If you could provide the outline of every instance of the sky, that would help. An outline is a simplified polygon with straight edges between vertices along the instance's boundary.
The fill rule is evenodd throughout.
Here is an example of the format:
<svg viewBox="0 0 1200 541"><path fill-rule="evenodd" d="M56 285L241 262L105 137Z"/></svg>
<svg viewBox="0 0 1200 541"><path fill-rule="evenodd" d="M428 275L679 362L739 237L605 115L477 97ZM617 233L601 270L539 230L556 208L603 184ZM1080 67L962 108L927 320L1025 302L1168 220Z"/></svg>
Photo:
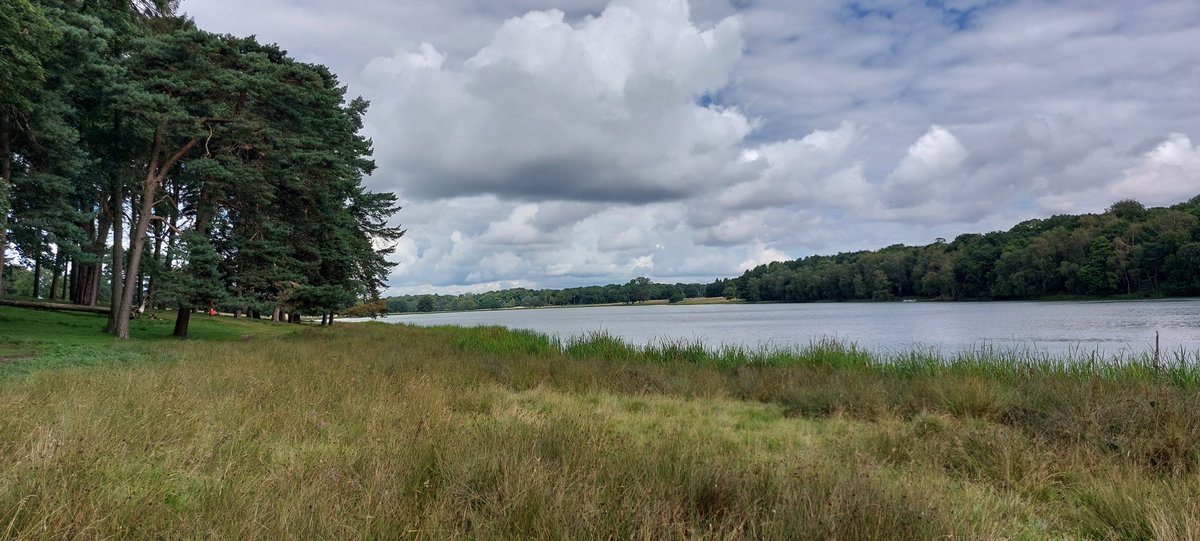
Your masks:
<svg viewBox="0 0 1200 541"><path fill-rule="evenodd" d="M1149 206L1170 205L1200 194L1200 2L1193 0L924 0L402 0L184 0L181 9L205 29L277 43L297 59L330 66L351 93L371 100L364 133L373 140L378 169L366 182L371 190L396 192L403 207L395 220L409 229L392 258L387 294L477 292L512 287L554 288L619 283L644 275L658 282L709 282L772 261L905 244L922 245L963 233L1005 230L1025 219L1065 213L1100 212L1117 200L1133 198Z"/></svg>

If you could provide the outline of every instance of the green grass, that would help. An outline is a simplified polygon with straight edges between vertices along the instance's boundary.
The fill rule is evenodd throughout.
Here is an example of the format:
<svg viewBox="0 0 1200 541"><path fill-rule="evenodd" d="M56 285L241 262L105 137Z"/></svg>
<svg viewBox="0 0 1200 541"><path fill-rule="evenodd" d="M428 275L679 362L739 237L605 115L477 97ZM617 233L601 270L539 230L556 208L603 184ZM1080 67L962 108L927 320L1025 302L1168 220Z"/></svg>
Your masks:
<svg viewBox="0 0 1200 541"><path fill-rule="evenodd" d="M26 539L119 538L476 539L1196 539L1200 534L1200 394L1195 385L1128 360L1083 369L1014 354L1017 369L998 365L1008 353L982 352L944 360L926 353L883 359L832 341L792 351L709 349L687 341L637 349L602 334L561 343L534 333L493 328L422 328L372 323L319 328L214 320L214 340L136 340L147 359L168 360L38 370L0 381L0 457L0 537ZM10 341L37 344L56 333L39 327L40 339ZM26 311L0 312L20 320Z"/></svg>
<svg viewBox="0 0 1200 541"><path fill-rule="evenodd" d="M131 341L121 341L103 332L106 322L105 317L89 313L34 310L0 306L0 379L39 370L88 365L106 366L114 363L137 362L161 355L152 355L179 340L172 337L174 312L151 313L131 322ZM189 328L190 339L206 341L230 341L258 335L286 334L295 330L294 326L254 320L193 316Z"/></svg>

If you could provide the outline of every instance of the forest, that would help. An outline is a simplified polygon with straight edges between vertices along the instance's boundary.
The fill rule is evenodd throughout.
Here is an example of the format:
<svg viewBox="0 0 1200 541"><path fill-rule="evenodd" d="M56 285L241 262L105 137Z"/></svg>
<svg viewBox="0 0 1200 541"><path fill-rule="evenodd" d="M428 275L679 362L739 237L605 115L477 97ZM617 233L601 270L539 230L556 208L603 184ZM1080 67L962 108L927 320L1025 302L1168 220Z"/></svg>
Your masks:
<svg viewBox="0 0 1200 541"><path fill-rule="evenodd" d="M880 250L807 257L793 261L769 263L748 271L734 281L739 296L749 301L809 302L914 298L950 300L1073 298L1119 296L1200 296L1200 195L1170 207L1148 208L1133 199L1116 202L1101 214L1063 215L1024 221L1006 231L960 235L950 242L940 239L926 246L893 245Z"/></svg>
<svg viewBox="0 0 1200 541"><path fill-rule="evenodd" d="M0 255L0 296L62 301L83 306L109 306L107 332L128 339L130 320L159 307L178 310L174 335L186 337L192 311L213 309L295 322L304 314L331 324L333 313L376 298L391 265L387 260L391 243L405 232L389 222L398 209L394 194L367 191L363 178L374 170L371 142L360 134L368 102L351 96L326 66L297 61L278 47L249 38L208 33L177 11L176 2L163 0L5 0L0 8Z"/></svg>
<svg viewBox="0 0 1200 541"><path fill-rule="evenodd" d="M560 289L540 289L516 288L490 292L455 295L406 295L387 298L384 307L388 313L447 311L466 311L480 309L500 309L505 308L635 303L653 300L665 300L672 303L695 297L720 296L722 289L708 295L711 286L684 283L666 284L655 283L648 277L638 277L625 284L613 284Z"/></svg>

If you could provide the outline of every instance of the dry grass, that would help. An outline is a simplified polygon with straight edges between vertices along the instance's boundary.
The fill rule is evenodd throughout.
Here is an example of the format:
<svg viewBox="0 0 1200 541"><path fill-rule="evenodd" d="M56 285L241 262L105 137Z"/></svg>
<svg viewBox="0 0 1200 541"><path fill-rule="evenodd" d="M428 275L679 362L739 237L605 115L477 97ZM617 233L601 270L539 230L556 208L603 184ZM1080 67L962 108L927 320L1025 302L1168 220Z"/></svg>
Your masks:
<svg viewBox="0 0 1200 541"><path fill-rule="evenodd" d="M1081 378L1064 373L1016 378L973 371L906 375L820 362L734 367L691 361L640 362L635 358L564 352L527 335L495 329L429 329L364 323L236 342L185 342L160 353L173 361L39 371L0 384L0 457L0 537L25 539L214 537L316 539L414 538L727 539L1194 539L1200 536L1200 403L1195 390L1169 381Z"/></svg>

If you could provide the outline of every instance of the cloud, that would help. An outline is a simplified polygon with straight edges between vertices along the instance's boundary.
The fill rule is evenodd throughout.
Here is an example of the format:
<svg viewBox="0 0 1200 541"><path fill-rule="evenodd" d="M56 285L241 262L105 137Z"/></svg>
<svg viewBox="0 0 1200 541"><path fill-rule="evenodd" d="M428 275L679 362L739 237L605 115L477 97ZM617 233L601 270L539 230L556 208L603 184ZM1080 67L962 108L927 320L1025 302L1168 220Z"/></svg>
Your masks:
<svg viewBox="0 0 1200 541"><path fill-rule="evenodd" d="M744 261L738 266L739 270L744 271L769 263L779 261L787 261L793 259L783 252L773 248L768 247L762 244L758 244L750 258Z"/></svg>
<svg viewBox="0 0 1200 541"><path fill-rule="evenodd" d="M1195 146L1186 134L1174 133L1153 149L1143 154L1138 164L1124 171L1123 177L1108 190L1114 198L1132 198L1149 205L1167 205L1188 199L1200 193L1200 146Z"/></svg>
<svg viewBox="0 0 1200 541"><path fill-rule="evenodd" d="M525 273L529 270L527 261L509 251L505 251L488 255L479 260L472 272L466 276L467 282L502 281L504 277L518 275Z"/></svg>
<svg viewBox="0 0 1200 541"><path fill-rule="evenodd" d="M539 211L539 204L523 204L514 208L508 218L503 221L491 223L479 238L481 242L504 245L533 245L550 241L552 237L534 226L533 222Z"/></svg>
<svg viewBox="0 0 1200 541"><path fill-rule="evenodd" d="M937 193L948 189L950 184L961 179L962 167L970 154L956 136L948 130L935 124L929 131L908 148L908 152L885 182L887 197L886 206L893 208L911 207L936 196Z"/></svg>
<svg viewBox="0 0 1200 541"><path fill-rule="evenodd" d="M733 68L742 55L741 25L736 18L726 18L707 30L694 26L685 0L618 0L596 16L572 25L559 10L535 11L503 22L489 44L460 65L448 66L444 55L426 43L418 51L371 59L363 74L374 85L391 91L376 102L372 124L377 139L387 139L392 150L382 157L398 182L395 188L412 198L441 199L486 193L507 199L641 202L684 199L751 171L736 159L753 122L733 108L701 103L704 97L728 85Z"/></svg>
<svg viewBox="0 0 1200 541"><path fill-rule="evenodd" d="M830 208L854 208L867 199L871 190L863 174L863 165L855 157L866 139L866 131L852 123L845 122L833 130L817 130L802 138L767 144L745 150L742 156L744 162L755 166L759 172L752 180L727 187L716 199L724 209L746 209L793 205L818 206Z"/></svg>

